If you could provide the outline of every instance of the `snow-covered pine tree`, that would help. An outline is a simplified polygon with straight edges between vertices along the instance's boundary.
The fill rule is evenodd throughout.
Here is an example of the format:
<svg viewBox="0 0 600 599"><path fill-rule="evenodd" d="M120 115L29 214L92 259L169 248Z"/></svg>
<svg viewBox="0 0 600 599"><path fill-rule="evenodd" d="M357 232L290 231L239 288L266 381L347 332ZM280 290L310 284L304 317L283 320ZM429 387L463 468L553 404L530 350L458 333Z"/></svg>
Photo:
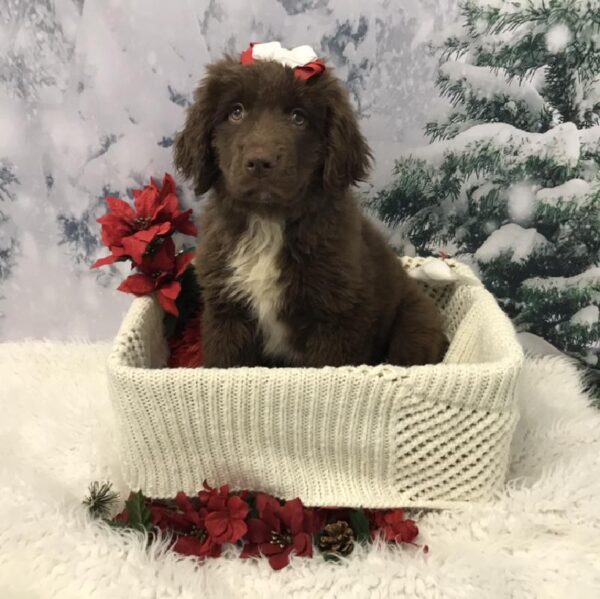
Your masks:
<svg viewBox="0 0 600 599"><path fill-rule="evenodd" d="M461 5L464 22L460 33L443 42L437 86L453 107L445 119L426 124L426 132L433 143L398 160L393 183L379 193L374 202L380 217L390 225L400 227L419 254L436 253L441 248L473 264L519 328L542 336L561 349L598 368L600 346L600 0L467 0Z"/></svg>

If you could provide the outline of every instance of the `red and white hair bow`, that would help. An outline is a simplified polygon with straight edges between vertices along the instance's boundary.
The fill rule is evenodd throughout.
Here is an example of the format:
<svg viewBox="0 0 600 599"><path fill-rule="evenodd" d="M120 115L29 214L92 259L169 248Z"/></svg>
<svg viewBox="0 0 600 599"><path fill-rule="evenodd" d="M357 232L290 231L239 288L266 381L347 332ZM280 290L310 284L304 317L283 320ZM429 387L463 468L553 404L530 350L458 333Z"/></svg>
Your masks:
<svg viewBox="0 0 600 599"><path fill-rule="evenodd" d="M266 43L251 43L248 48L241 55L241 64L248 65L260 60L269 60L278 62L284 66L294 69L294 75L301 80L306 80L325 71L325 64L319 59L317 55L311 47L306 45L297 47L290 50L282 47L279 42L270 42Z"/></svg>

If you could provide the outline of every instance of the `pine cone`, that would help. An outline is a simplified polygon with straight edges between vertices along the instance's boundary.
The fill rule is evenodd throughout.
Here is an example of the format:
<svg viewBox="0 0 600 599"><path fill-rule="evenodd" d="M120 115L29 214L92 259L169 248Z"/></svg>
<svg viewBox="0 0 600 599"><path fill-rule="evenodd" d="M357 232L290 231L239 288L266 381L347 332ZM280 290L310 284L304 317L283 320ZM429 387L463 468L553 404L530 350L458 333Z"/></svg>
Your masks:
<svg viewBox="0 0 600 599"><path fill-rule="evenodd" d="M347 556L353 551L354 545L354 536L352 528L344 521L336 521L338 522L328 524L324 528L318 543L318 547L322 552L331 553L336 553L342 556Z"/></svg>

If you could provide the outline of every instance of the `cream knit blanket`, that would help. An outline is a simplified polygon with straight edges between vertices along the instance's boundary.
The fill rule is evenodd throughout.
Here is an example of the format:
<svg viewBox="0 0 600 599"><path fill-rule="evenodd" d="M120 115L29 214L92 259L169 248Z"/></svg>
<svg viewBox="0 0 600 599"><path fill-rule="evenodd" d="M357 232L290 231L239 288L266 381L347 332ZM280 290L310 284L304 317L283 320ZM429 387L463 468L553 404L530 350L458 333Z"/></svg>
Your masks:
<svg viewBox="0 0 600 599"><path fill-rule="evenodd" d="M107 365L110 393L117 421L117 438L126 483L153 496L170 496L181 490L197 492L205 478L212 484L230 483L233 487L261 490L283 498L301 497L307 505L360 506L378 508L397 506L446 507L473 500L489 500L505 479L510 443L517 419L514 386L523 358L510 321L466 266L452 263L459 282L426 288L442 310L451 344L443 364L406 368L384 365L376 367L302 368L167 369L161 309L151 298L135 299L116 340ZM404 259L410 270L428 262L422 259Z"/></svg>

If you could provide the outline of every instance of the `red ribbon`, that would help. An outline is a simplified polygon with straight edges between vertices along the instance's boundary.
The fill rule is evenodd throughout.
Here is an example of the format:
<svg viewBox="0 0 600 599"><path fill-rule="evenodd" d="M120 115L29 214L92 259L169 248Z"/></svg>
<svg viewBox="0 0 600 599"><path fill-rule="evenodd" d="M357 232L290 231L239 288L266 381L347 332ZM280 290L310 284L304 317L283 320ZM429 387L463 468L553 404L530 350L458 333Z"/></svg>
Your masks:
<svg viewBox="0 0 600 599"><path fill-rule="evenodd" d="M320 59L318 59L305 65L293 68L295 77L300 80L306 80L325 71L325 63ZM253 48L256 43L250 43L249 47L241 53L241 65L247 65L254 64L256 61L253 56Z"/></svg>

